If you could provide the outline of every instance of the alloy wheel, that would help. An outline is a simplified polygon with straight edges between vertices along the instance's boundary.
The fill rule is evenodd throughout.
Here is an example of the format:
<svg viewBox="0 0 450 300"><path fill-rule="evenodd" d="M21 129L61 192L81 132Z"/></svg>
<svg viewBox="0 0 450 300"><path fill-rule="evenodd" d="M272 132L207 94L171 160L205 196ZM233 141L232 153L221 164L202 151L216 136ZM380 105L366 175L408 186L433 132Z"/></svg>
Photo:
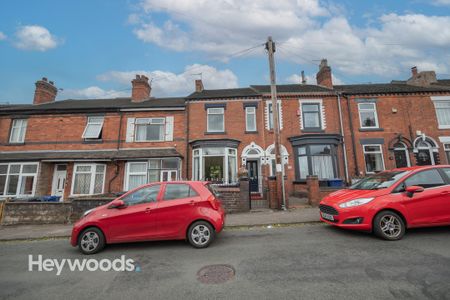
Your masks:
<svg viewBox="0 0 450 300"><path fill-rule="evenodd" d="M82 249L87 252L91 252L95 250L98 246L100 242L100 238L98 234L96 232L90 231L88 231L82 236L80 244Z"/></svg>
<svg viewBox="0 0 450 300"><path fill-rule="evenodd" d="M387 214L382 217L380 221L380 228L381 230L387 237L392 238L396 238L401 234L402 230L401 226L401 222L397 217L393 215Z"/></svg>
<svg viewBox="0 0 450 300"><path fill-rule="evenodd" d="M201 246L207 244L211 236L211 234L209 229L207 226L200 224L199 224L192 229L191 236L193 242L197 245Z"/></svg>

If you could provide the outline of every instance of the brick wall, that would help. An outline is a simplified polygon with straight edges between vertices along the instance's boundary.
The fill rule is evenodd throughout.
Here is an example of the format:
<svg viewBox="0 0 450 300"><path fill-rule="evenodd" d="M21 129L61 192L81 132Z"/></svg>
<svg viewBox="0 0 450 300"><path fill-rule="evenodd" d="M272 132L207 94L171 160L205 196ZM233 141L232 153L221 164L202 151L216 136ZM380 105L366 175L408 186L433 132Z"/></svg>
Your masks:
<svg viewBox="0 0 450 300"><path fill-rule="evenodd" d="M239 186L222 186L217 188L217 192L220 194L219 198L226 212L229 213L244 212L249 211L250 207L250 203L249 184L248 180L241 180Z"/></svg>
<svg viewBox="0 0 450 300"><path fill-rule="evenodd" d="M4 204L3 214L1 222L2 225L32 224L63 224L68 223L71 210L71 203L46 203L8 202Z"/></svg>

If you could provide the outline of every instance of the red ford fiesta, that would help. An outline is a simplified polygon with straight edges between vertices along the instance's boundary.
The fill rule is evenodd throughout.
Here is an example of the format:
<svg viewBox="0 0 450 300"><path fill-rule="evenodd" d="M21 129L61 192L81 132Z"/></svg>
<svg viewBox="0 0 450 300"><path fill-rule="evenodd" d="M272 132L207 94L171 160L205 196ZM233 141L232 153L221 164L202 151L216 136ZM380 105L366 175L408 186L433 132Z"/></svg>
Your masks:
<svg viewBox="0 0 450 300"><path fill-rule="evenodd" d="M349 188L332 193L321 201L320 207L321 220L329 224L343 228L368 231L373 231L377 236L389 240L398 240L402 238L407 228L450 225L450 165L426 166L405 168L382 172L363 179Z"/></svg>
<svg viewBox="0 0 450 300"><path fill-rule="evenodd" d="M93 254L99 252L106 244L128 242L153 240L186 239L194 248L206 248L214 239L216 234L223 230L225 213L220 202L214 193L213 187L206 182L185 181L187 182L165 182L148 184L135 189L105 205L86 211L81 219L74 224L71 237L71 246L78 246L81 252L85 254Z"/></svg>

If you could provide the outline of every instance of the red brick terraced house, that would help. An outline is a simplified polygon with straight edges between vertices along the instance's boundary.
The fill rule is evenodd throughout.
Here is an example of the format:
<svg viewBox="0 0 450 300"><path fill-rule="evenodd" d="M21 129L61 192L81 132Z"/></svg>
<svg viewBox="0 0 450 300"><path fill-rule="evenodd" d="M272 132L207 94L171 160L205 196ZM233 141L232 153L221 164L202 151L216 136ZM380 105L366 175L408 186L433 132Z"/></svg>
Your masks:
<svg viewBox="0 0 450 300"><path fill-rule="evenodd" d="M74 196L121 192L147 182L182 179L207 180L228 184L236 183L239 169L243 166L249 171L251 193L257 198L265 199L275 170L273 117L269 85L255 85L245 88L210 90L204 88L200 80L196 81L195 92L184 98L150 98L151 88L146 77L138 75L132 82L132 96L128 98L54 101L57 91L53 83L44 79L37 82L33 105L11 105L0 107L0 197L18 197L48 195L58 195L65 199ZM305 190L307 175L317 175L321 186L327 186L336 181L351 182L354 178L392 168L405 166L450 163L450 80L437 80L434 72L419 72L414 67L411 79L383 84L333 85L331 69L323 59L317 74L317 85L293 84L277 86L282 149L281 153L286 182L286 194L291 195Z"/></svg>
<svg viewBox="0 0 450 300"><path fill-rule="evenodd" d="M0 107L0 197L15 197L22 198L31 196L54 195L67 199L72 196L78 196L111 193L128 190L150 181L175 180L186 176L186 171L182 162L186 152L186 135L185 102L183 98L156 98L150 97L151 88L147 77L137 75L132 82L132 97L126 98L55 101L57 90L53 83L45 78L36 82L36 89L33 104L27 105L12 105Z"/></svg>

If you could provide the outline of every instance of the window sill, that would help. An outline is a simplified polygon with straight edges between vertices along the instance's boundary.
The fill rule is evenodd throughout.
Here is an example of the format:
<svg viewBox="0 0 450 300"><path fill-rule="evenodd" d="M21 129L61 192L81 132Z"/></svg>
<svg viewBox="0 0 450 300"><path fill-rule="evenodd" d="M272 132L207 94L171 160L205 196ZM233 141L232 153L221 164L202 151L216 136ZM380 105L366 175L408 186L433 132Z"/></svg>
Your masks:
<svg viewBox="0 0 450 300"><path fill-rule="evenodd" d="M258 131L245 131L245 134L258 134Z"/></svg>
<svg viewBox="0 0 450 300"><path fill-rule="evenodd" d="M99 144L103 143L103 140L101 139L84 139L83 142L83 144Z"/></svg>
<svg viewBox="0 0 450 300"><path fill-rule="evenodd" d="M205 135L224 135L228 134L224 131L220 132L204 132Z"/></svg>
<svg viewBox="0 0 450 300"><path fill-rule="evenodd" d="M153 140L139 141L133 140L135 141L127 142L128 143L134 143L132 142L139 143L146 143L161 142L165 142L165 140Z"/></svg>
<svg viewBox="0 0 450 300"><path fill-rule="evenodd" d="M365 132L380 131L384 131L384 129L382 128L359 128L359 131L361 132Z"/></svg>
<svg viewBox="0 0 450 300"><path fill-rule="evenodd" d="M323 133L326 131L323 129L313 129L305 128L301 130L302 132L309 133Z"/></svg>
<svg viewBox="0 0 450 300"><path fill-rule="evenodd" d="M6 145L13 146L18 146L25 145L25 142L10 142Z"/></svg>
<svg viewBox="0 0 450 300"><path fill-rule="evenodd" d="M450 125L440 125L439 124L438 129L442 130L446 129L450 129Z"/></svg>

